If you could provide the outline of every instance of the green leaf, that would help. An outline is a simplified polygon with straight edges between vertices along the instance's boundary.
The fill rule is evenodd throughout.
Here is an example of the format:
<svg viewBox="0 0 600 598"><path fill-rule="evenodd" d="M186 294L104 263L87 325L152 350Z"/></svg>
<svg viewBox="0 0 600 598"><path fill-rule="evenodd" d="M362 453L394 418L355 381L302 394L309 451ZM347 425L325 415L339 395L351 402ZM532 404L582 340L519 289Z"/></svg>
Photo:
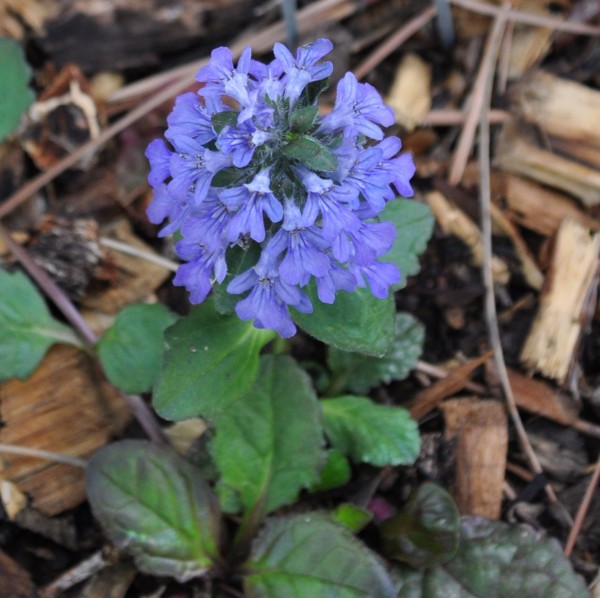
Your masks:
<svg viewBox="0 0 600 598"><path fill-rule="evenodd" d="M308 513L289 517L269 520L263 532L255 542L250 560L244 565L248 573L244 580L245 595L249 598L312 598L322 597L349 598L397 598L389 576L377 557L347 530L331 521L328 516L320 513Z"/></svg>
<svg viewBox="0 0 600 598"><path fill-rule="evenodd" d="M139 440L126 440L103 448L96 452L86 468L86 483L88 498L94 514L113 543L133 555L139 569L148 574L173 576L182 582L205 574L219 556L220 515L216 497L191 464L179 456L170 448Z"/></svg>
<svg viewBox="0 0 600 598"><path fill-rule="evenodd" d="M296 108L290 116L290 126L291 130L300 133L305 133L309 131L313 125L318 114L319 109L317 105L310 105Z"/></svg>
<svg viewBox="0 0 600 598"><path fill-rule="evenodd" d="M215 173L211 181L211 186L216 187L232 187L240 184L249 182L255 173L251 166L244 168L232 167L225 168Z"/></svg>
<svg viewBox="0 0 600 598"><path fill-rule="evenodd" d="M232 110L226 110L212 115L211 119L214 130L218 134L227 126L236 126L238 118L238 113Z"/></svg>
<svg viewBox="0 0 600 598"><path fill-rule="evenodd" d="M414 200L398 198L388 203L380 215L380 221L391 221L396 226L397 234L393 247L384 257L385 261L393 262L399 267L403 280L393 288L396 290L406 286L406 277L417 274L420 269L418 257L425 249L433 230L435 220L431 211L427 205Z"/></svg>
<svg viewBox="0 0 600 598"><path fill-rule="evenodd" d="M212 420L246 393L253 383L258 371L259 354L262 347L276 335L272 330L260 330L232 315L220 315L216 313L213 301L209 299L191 311L187 317L181 319L165 333L166 350L163 355L162 365L153 398L153 405L160 416L172 420L181 420L199 416Z"/></svg>
<svg viewBox="0 0 600 598"><path fill-rule="evenodd" d="M385 355L391 348L393 341L395 304L391 296L386 299L379 299L373 296L367 288L360 288L353 292L338 291L334 305L319 302L315 285L312 283L305 289L313 304L313 314L304 314L290 309L294 321L306 332L320 341L346 351L353 351L379 357Z"/></svg>
<svg viewBox="0 0 600 598"><path fill-rule="evenodd" d="M417 424L412 418L407 410L403 408L377 404L364 397L346 396L321 401L324 418L325 432L332 446L337 448L357 462L369 463L376 466L397 465L410 465L416 460L420 449L420 440Z"/></svg>
<svg viewBox="0 0 600 598"><path fill-rule="evenodd" d="M366 393L372 388L382 383L388 384L393 380L402 380L407 376L421 355L424 341L424 328L421 323L408 313L397 313L395 317L395 335L391 351L382 358L375 358L355 353L343 351L330 347L328 354L328 364L337 380L336 384L336 393L345 389L358 394Z"/></svg>
<svg viewBox="0 0 600 598"><path fill-rule="evenodd" d="M177 321L177 316L161 304L139 304L128 306L117 315L114 325L105 332L97 346L99 357L108 378L115 386L128 393L140 393L150 391L157 377L164 345L163 337L165 329Z"/></svg>
<svg viewBox="0 0 600 598"><path fill-rule="evenodd" d="M316 483L324 459L323 440L319 404L308 377L290 357L267 355L261 358L259 374L254 385L233 410L229 409L218 419L212 448L215 462L221 474L218 486L224 510L232 511L241 503L247 514L259 504L264 514L296 500L301 489Z"/></svg>
<svg viewBox="0 0 600 598"><path fill-rule="evenodd" d="M12 39L0 38L0 95L1 99L0 104L0 142L16 129L20 122L22 116L34 99L34 94L28 86L31 71L20 45Z"/></svg>
<svg viewBox="0 0 600 598"><path fill-rule="evenodd" d="M22 380L32 374L50 346L56 343L66 343L80 346L78 339L70 328L55 320L50 314L44 301L36 289L26 276L19 272L11 274L0 268L0 381L15 377Z"/></svg>
<svg viewBox="0 0 600 598"><path fill-rule="evenodd" d="M226 288L233 278L256 265L260 256L260 249L258 245L254 243L247 249L244 249L238 245L228 248L226 255L227 267L227 275L221 284L214 285L213 290L213 294L216 311L221 314L230 314L234 312L235 306L240 299L240 295L235 295L227 293Z"/></svg>
<svg viewBox="0 0 600 598"><path fill-rule="evenodd" d="M321 172L329 172L334 170L337 166L337 159L333 153L322 143L313 137L303 136L289 142L288 144L281 147L281 151L286 157L296 160L308 168L314 170Z"/></svg>
<svg viewBox="0 0 600 598"><path fill-rule="evenodd" d="M400 513L382 523L380 530L384 546L384 553L391 558L405 562L414 567L423 567L446 563L454 557L458 549L460 533L460 517L456 504L447 491L433 483L425 483L416 490Z"/></svg>
<svg viewBox="0 0 600 598"><path fill-rule="evenodd" d="M347 483L351 477L351 467L345 455L339 450L335 448L331 448L326 451L326 459L325 464L320 472L320 478L318 482L309 489L314 493L320 492L339 487Z"/></svg>
<svg viewBox="0 0 600 598"><path fill-rule="evenodd" d="M460 546L455 558L445 564L417 571L405 565L398 565L393 568L393 575L398 598L446 598L451 597L472 598L589 598L590 594L582 577L575 574L569 561L563 554L560 546L556 540L547 538L541 533L520 525L512 526L499 521L492 521L477 517L462 517Z"/></svg>
<svg viewBox="0 0 600 598"><path fill-rule="evenodd" d="M328 89L330 81L328 76L327 78L311 82L305 87L299 99L298 103L306 105L316 104L319 97L324 91Z"/></svg>
<svg viewBox="0 0 600 598"><path fill-rule="evenodd" d="M366 509L362 508L350 503L343 503L338 505L332 513L332 517L335 522L350 530L354 533L358 533L364 529L373 519L373 513Z"/></svg>

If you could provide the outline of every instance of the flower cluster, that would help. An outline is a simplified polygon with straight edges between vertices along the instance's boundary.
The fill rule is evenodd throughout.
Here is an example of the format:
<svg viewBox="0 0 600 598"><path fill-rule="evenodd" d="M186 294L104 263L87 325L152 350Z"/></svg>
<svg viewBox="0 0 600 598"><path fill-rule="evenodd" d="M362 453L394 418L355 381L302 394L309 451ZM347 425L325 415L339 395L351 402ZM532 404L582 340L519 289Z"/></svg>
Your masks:
<svg viewBox="0 0 600 598"><path fill-rule="evenodd" d="M295 57L283 44L275 44L273 61L266 65L253 59L248 47L234 66L231 50L223 47L213 50L209 64L200 70L196 79L203 84L199 92L180 95L168 120L167 141L154 140L146 151L151 167L149 178L155 197L148 210L149 219L157 224L169 219L159 235L181 234L175 250L183 261L173 282L188 289L192 303L202 303L215 283L224 283L236 247L256 251L256 265L229 280L226 289L229 294L244 295L234 307L240 319L253 319L256 327L273 329L286 338L297 331L289 313L289 307L310 314L313 305L303 289L314 279L319 301L333 304L337 290L351 291L368 285L374 296L384 298L401 276L395 264L378 261L392 246L396 232L392 223L377 220L387 201L399 195L412 196L409 181L415 170L409 154L399 154L401 143L397 137L384 138L381 126L391 126L395 117L372 85L360 83L348 72L338 84L335 104L330 114L319 116L317 99L326 86L333 64L320 61L333 48L330 41L322 39L298 49Z"/></svg>

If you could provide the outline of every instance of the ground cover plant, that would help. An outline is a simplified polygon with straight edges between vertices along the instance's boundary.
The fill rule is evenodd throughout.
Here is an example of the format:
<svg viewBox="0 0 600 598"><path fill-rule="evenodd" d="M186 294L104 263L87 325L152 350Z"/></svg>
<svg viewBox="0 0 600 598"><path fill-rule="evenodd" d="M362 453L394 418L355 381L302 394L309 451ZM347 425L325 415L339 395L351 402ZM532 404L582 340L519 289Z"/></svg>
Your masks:
<svg viewBox="0 0 600 598"><path fill-rule="evenodd" d="M130 558L148 586L170 595L285 597L590 596L584 577L576 573L557 540L533 526L461 513L460 492L453 497L425 462L431 435L421 413L425 400L411 404L391 399L381 389L402 388L424 355L427 331L414 304L402 300L410 276L416 276L434 228L434 215L426 203L413 199L414 160L397 135L387 134L397 118L373 84L360 82L351 71L336 77L328 110L321 103L334 71L332 41L321 37L292 50L280 42L256 58L250 48L217 47L195 76L200 88L180 93L166 119L166 130L146 146L151 197L144 210L159 239L166 239L179 261L172 284L186 291L176 302L131 303L118 310L112 322L95 334L56 286L7 234L7 244L30 275L11 267L0 270L0 379L32 381L52 346L69 344L121 393L149 439L142 439L138 429L94 451L84 465L87 503L101 530L95 532L119 550L122 563ZM23 56L10 45L10 72L17 73L21 114L31 97L22 85L28 71ZM192 423L196 431L182 449L166 431ZM452 374L444 395L426 399L437 403L469 384L464 375L454 391ZM52 298L65 318L50 310L29 276ZM63 587L49 582L42 595L59 595ZM5 127L7 136L17 124L10 114ZM131 587L126 595L144 595L144 590Z"/></svg>

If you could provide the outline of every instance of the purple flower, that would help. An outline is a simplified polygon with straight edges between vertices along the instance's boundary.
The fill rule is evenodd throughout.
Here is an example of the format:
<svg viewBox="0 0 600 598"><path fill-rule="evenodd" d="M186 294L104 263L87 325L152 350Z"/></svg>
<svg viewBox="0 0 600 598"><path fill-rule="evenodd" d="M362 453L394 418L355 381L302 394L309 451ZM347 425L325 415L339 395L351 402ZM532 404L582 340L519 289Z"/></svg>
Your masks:
<svg viewBox="0 0 600 598"><path fill-rule="evenodd" d="M381 171L386 172L390 182L394 185L401 196L410 197L415 195L409 181L415 173L415 166L410 154L404 154L397 156L402 147L401 139L392 136L385 139L374 147L381 150L383 159L379 163L377 168Z"/></svg>
<svg viewBox="0 0 600 598"><path fill-rule="evenodd" d="M355 76L348 72L338 85L335 106L331 113L324 117L321 124L321 131L334 131L344 128L349 128L372 139L379 140L383 138L383 133L378 125L391 126L395 121L393 111L385 105L376 89L367 83L358 83Z"/></svg>
<svg viewBox="0 0 600 598"><path fill-rule="evenodd" d="M207 194L213 177L216 173L232 164L231 156L209 150L194 142L189 142L186 149L196 153L172 153L169 166L172 178L168 185L169 191L174 197L181 198L191 195L194 207L198 207Z"/></svg>
<svg viewBox="0 0 600 598"><path fill-rule="evenodd" d="M190 302L196 304L203 302L212 288L213 281L222 283L227 273L227 266L224 251L211 252L199 245L182 241L177 244L177 251L181 258L188 261L180 266L172 283L177 286L184 286L190 293Z"/></svg>
<svg viewBox="0 0 600 598"><path fill-rule="evenodd" d="M247 166L251 161L256 148L269 140L270 133L255 128L251 122L247 121L236 127L227 126L222 130L218 137L218 143L222 153L232 153L233 165L240 168Z"/></svg>
<svg viewBox="0 0 600 598"><path fill-rule="evenodd" d="M328 39L319 39L314 43L298 48L295 59L291 53L282 43L276 43L274 47L274 54L281 64L286 74L285 80L285 97L289 99L292 107L300 96L302 92L309 83L327 78L333 71L332 62L316 63L333 49L333 45Z"/></svg>
<svg viewBox="0 0 600 598"><path fill-rule="evenodd" d="M359 287L366 287L365 280L366 279L373 295L378 298L385 299L389 294L389 288L393 285L399 283L401 279L400 271L396 265L391 263L375 262L368 266L363 266L351 265L350 270L355 276Z"/></svg>
<svg viewBox="0 0 600 598"><path fill-rule="evenodd" d="M376 215L385 207L386 199L390 197L391 190L389 186L390 182L390 176L389 172L381 168L381 163L383 158L383 154L382 150L376 147L370 147L359 151L354 159L349 156L347 161L352 162L347 169L347 173L343 180L344 183L356 189L367 202Z"/></svg>
<svg viewBox="0 0 600 598"><path fill-rule="evenodd" d="M330 304L334 303L336 291L341 290L351 292L355 290L357 285L356 277L350 272L334 264L324 276L316 278L318 296L320 301L324 303Z"/></svg>
<svg viewBox="0 0 600 598"><path fill-rule="evenodd" d="M268 216L272 224L281 221L283 214L282 204L270 189L270 179L268 170L263 170L257 174L250 183L223 191L220 195L221 200L233 214L226 230L227 241L234 242L242 235L248 234L253 240L259 243L265 240L264 213Z"/></svg>
<svg viewBox="0 0 600 598"><path fill-rule="evenodd" d="M145 155L149 160L151 168L148 177L148 181L153 188L160 187L170 176L170 161L172 153L161 139L156 139L150 143L146 150Z"/></svg>
<svg viewBox="0 0 600 598"><path fill-rule="evenodd" d="M147 210L147 215L150 222L154 224L161 224L165 219L171 215L174 207L172 198L169 195L167 185L164 183L154 188L154 198Z"/></svg>
<svg viewBox="0 0 600 598"><path fill-rule="evenodd" d="M324 179L309 171L304 169L299 171L299 175L307 194L303 215L307 223L314 224L320 216L322 220L322 234L325 239L332 241L342 232L357 229L360 225L360 220L352 210L359 207L358 194L357 188L344 184L338 185L329 179Z"/></svg>
<svg viewBox="0 0 600 598"><path fill-rule="evenodd" d="M289 338L295 334L296 328L289 314L288 306L292 306L302 313L312 313L312 306L308 297L295 286L282 281L276 266L268 254L264 254L266 259L262 257L258 264L253 268L233 279L227 287L227 291L232 294L240 294L250 290L249 295L237 303L235 310L237 315L243 320L254 319L254 327L274 329L284 338Z"/></svg>
<svg viewBox="0 0 600 598"><path fill-rule="evenodd" d="M214 99L210 102L212 105L210 109L202 105L197 94L193 93L187 93L177 97L173 111L169 116L167 120L169 127L165 133L166 138L175 145L179 137L188 137L202 145L206 144L214 140L216 136L210 115L216 111L226 110L220 100Z"/></svg>
<svg viewBox="0 0 600 598"><path fill-rule="evenodd" d="M274 46L275 57L268 65L252 59L249 47L244 50L236 64L231 50L223 47L213 51L209 62L196 77L203 85L199 92L180 95L168 120L167 141L154 140L145 151L151 166L148 179L156 194L148 210L148 219L157 225L166 221L159 236L180 232L181 240L174 246L183 262L173 282L188 289L192 303L203 302L215 284L223 284L236 246L260 255L257 264L228 283L227 292L240 296L235 309L238 316L260 328L272 328L287 338L296 331L289 307L308 314L313 306L302 288L315 283L319 301L333 304L337 291L352 292L359 286L368 286L375 297L386 297L401 275L395 265L378 261L391 249L397 231L391 223L378 221L387 202L400 195L412 195L410 181L415 169L410 155L400 153L401 143L397 137L383 138L382 127L394 124L393 114L372 86L358 82L350 72L339 82L334 110L325 117L318 116L311 84L329 77L333 64L321 60L333 48L330 41L322 39L298 49L295 56L281 43ZM333 173L318 170L325 162L331 165Z"/></svg>
<svg viewBox="0 0 600 598"><path fill-rule="evenodd" d="M317 278L325 276L331 266L330 259L326 252L330 245L321 234L319 229L310 223L301 213L296 205L288 201L285 206L283 224L264 250L275 256L285 253L279 267L280 276L286 283L305 285L309 280L311 275Z"/></svg>
<svg viewBox="0 0 600 598"><path fill-rule="evenodd" d="M349 231L349 235L352 241L354 248L354 254L350 263L356 263L363 266L373 263L379 257L385 254L391 249L397 233L395 226L389 222L381 222L377 223L363 222L357 231Z"/></svg>
<svg viewBox="0 0 600 598"><path fill-rule="evenodd" d="M247 46L240 57L236 69L233 65L232 51L225 47L221 47L214 50L211 54L211 60L207 66L201 68L196 78L197 81L207 83L204 87L200 89L199 94L207 97L225 95L237 100L244 107L250 103L248 84L248 71L251 59L251 49Z"/></svg>
<svg viewBox="0 0 600 598"><path fill-rule="evenodd" d="M200 244L212 251L216 251L226 246L225 235L225 230L231 219L231 215L230 211L217 194L212 192L205 198L200 207L194 214L189 216L181 226L180 230L183 238L186 242Z"/></svg>

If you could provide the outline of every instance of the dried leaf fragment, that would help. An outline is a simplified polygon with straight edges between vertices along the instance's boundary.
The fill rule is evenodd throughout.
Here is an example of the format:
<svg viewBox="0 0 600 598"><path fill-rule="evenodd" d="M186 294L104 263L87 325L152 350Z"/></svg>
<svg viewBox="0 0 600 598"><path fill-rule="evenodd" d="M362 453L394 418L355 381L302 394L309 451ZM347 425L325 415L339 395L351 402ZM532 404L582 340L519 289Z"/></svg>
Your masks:
<svg viewBox="0 0 600 598"><path fill-rule="evenodd" d="M396 71L394 81L388 97L385 102L393 109L397 122L410 132L421 124L431 107L431 67L417 55L412 53L406 55L402 60Z"/></svg>

